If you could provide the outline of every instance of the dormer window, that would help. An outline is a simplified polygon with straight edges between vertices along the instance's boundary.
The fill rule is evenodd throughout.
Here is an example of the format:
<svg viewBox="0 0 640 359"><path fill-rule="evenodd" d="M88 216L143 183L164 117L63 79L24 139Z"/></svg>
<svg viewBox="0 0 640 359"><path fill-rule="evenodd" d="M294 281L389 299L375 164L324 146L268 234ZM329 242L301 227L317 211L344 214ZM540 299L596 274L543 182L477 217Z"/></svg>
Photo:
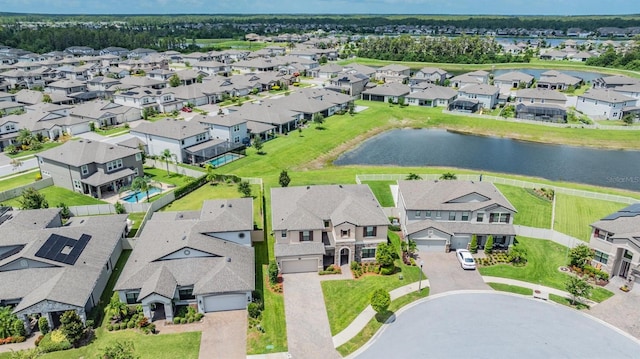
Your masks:
<svg viewBox="0 0 640 359"><path fill-rule="evenodd" d="M81 171L82 175L87 175L89 172L89 170L87 165L82 165L81 167Z"/></svg>

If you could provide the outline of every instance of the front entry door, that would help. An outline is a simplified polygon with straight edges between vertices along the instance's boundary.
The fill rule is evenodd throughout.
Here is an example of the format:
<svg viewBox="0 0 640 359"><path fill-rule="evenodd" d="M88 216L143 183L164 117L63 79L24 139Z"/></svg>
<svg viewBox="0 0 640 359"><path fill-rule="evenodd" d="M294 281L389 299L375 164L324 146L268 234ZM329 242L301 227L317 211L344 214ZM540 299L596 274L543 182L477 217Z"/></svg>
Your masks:
<svg viewBox="0 0 640 359"><path fill-rule="evenodd" d="M630 262L622 260L621 267L620 266L619 276L626 278L628 274L630 266Z"/></svg>

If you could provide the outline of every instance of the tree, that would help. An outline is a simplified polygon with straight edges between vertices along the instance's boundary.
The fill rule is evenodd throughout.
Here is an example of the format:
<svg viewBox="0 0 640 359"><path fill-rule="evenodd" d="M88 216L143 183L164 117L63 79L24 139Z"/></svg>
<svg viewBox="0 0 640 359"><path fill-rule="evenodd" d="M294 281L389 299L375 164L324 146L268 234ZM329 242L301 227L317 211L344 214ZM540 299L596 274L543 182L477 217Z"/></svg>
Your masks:
<svg viewBox="0 0 640 359"><path fill-rule="evenodd" d="M385 290L381 288L377 288L372 294L370 300L371 307L378 313L385 313L388 309L391 302L390 294Z"/></svg>
<svg viewBox="0 0 640 359"><path fill-rule="evenodd" d="M114 292L111 298L109 303L106 307L106 315L110 318L119 320L128 313L128 309L126 304L120 301L118 293Z"/></svg>
<svg viewBox="0 0 640 359"><path fill-rule="evenodd" d="M475 234L473 234L471 238L470 245L469 249L471 253L477 253L478 247L477 235Z"/></svg>
<svg viewBox="0 0 640 359"><path fill-rule="evenodd" d="M376 250L376 261L381 267L390 268L394 267L394 255L393 248L390 244L386 243L379 243Z"/></svg>
<svg viewBox="0 0 640 359"><path fill-rule="evenodd" d="M21 333L24 333L24 325L22 321L13 313L11 307L5 306L7 307L0 307L0 340L8 337L20 335L25 335L23 334L17 333L18 322L22 329Z"/></svg>
<svg viewBox="0 0 640 359"><path fill-rule="evenodd" d="M422 180L422 177L417 174L413 173L409 173L406 177L405 179L408 180Z"/></svg>
<svg viewBox="0 0 640 359"><path fill-rule="evenodd" d="M176 73L169 78L169 85L172 87L176 87L180 86L181 82L179 77L178 77Z"/></svg>
<svg viewBox="0 0 640 359"><path fill-rule="evenodd" d="M134 178L133 183L132 181L131 188L135 191L141 192L139 193L145 192L146 194L147 201L149 201L149 180L148 178L143 176L144 177L138 177ZM138 197L138 193L136 193L136 203L137 203L139 199Z"/></svg>
<svg viewBox="0 0 640 359"><path fill-rule="evenodd" d="M18 200L22 210L23 209L37 209L48 208L49 205L44 195L40 193L32 187L29 187L22 192L22 198Z"/></svg>
<svg viewBox="0 0 640 359"><path fill-rule="evenodd" d="M574 305L582 298L588 298L591 296L591 292L592 288L586 281L579 277L575 276L570 276L567 281L565 287L567 292L571 294L572 298L572 304Z"/></svg>
<svg viewBox="0 0 640 359"><path fill-rule="evenodd" d="M128 340L124 341L116 342L104 348L98 358L101 359L137 359L140 357L135 354L135 350L133 341Z"/></svg>
<svg viewBox="0 0 640 359"><path fill-rule="evenodd" d="M315 113L312 118L312 121L317 125L315 126L319 129L323 128L322 125L324 122L324 116L320 113Z"/></svg>
<svg viewBox="0 0 640 359"><path fill-rule="evenodd" d="M577 267L584 270L585 265L587 265L592 258L593 254L592 249L585 244L580 244L570 250L568 255L569 259L569 265Z"/></svg>
<svg viewBox="0 0 640 359"><path fill-rule="evenodd" d="M35 139L35 138L30 130L26 128L22 128L23 129L20 129L17 138L16 136L16 141L20 143L23 147L29 148L32 143Z"/></svg>
<svg viewBox="0 0 640 359"><path fill-rule="evenodd" d="M167 170L167 175L170 176L169 167L169 163L171 160L173 155L171 151L168 149L166 149L162 151L160 155L163 161L164 160L166 162Z"/></svg>
<svg viewBox="0 0 640 359"><path fill-rule="evenodd" d="M78 314L74 310L70 310L63 313L60 319L61 324L60 329L67 339L71 343L75 346L83 336L84 330L84 326Z"/></svg>
<svg viewBox="0 0 640 359"><path fill-rule="evenodd" d="M457 177L454 173L450 172L445 172L447 173L443 173L439 178L441 180L456 180L457 178Z"/></svg>
<svg viewBox="0 0 640 359"><path fill-rule="evenodd" d="M624 123L627 125L632 125L635 120L635 116L632 114L628 114L622 117L623 124Z"/></svg>
<svg viewBox="0 0 640 359"><path fill-rule="evenodd" d="M252 196L250 183L246 181L240 181L242 182L238 183L238 192L240 192L241 193L243 197L250 197Z"/></svg>
<svg viewBox="0 0 640 359"><path fill-rule="evenodd" d="M68 219L71 217L71 213L69 208L65 203L61 202L62 203L59 203L57 207L61 209L60 214L62 219Z"/></svg>
<svg viewBox="0 0 640 359"><path fill-rule="evenodd" d="M269 280L271 284L276 284L279 270L276 262L272 260L269 264L268 268L268 272Z"/></svg>
<svg viewBox="0 0 640 359"><path fill-rule="evenodd" d="M509 262L513 263L515 265L520 265L526 263L527 259L526 258L527 253L525 249L523 247L519 246L513 246L509 249L508 258Z"/></svg>
<svg viewBox="0 0 640 359"><path fill-rule="evenodd" d="M493 236L491 235L489 235L485 244L484 251L487 254L491 254L493 250L494 243Z"/></svg>
<svg viewBox="0 0 640 359"><path fill-rule="evenodd" d="M263 150L262 152L263 146L263 142L259 135L254 139L253 144L253 146L256 150L258 154L264 154Z"/></svg>
<svg viewBox="0 0 640 359"><path fill-rule="evenodd" d="M50 328L47 317L43 316L41 316L38 320L38 328L43 335L47 334L50 330Z"/></svg>
<svg viewBox="0 0 640 359"><path fill-rule="evenodd" d="M290 182L290 178L287 171L286 170L282 170L279 177L279 183L281 186L282 187L286 187L288 186Z"/></svg>
<svg viewBox="0 0 640 359"><path fill-rule="evenodd" d="M117 214L122 214L126 213L126 209L122 203L118 202L117 201L114 205L115 211Z"/></svg>

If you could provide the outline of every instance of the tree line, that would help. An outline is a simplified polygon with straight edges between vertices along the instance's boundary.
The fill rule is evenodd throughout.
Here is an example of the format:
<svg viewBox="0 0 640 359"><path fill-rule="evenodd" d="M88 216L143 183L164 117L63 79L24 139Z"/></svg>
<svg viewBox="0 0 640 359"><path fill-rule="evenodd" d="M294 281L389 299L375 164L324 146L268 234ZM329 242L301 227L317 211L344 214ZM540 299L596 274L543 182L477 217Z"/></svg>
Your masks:
<svg viewBox="0 0 640 359"><path fill-rule="evenodd" d="M640 49L638 46L627 51L623 54L617 53L613 47L609 47L607 50L598 56L587 59L586 64L592 66L610 67L627 69L628 70L640 71Z"/></svg>

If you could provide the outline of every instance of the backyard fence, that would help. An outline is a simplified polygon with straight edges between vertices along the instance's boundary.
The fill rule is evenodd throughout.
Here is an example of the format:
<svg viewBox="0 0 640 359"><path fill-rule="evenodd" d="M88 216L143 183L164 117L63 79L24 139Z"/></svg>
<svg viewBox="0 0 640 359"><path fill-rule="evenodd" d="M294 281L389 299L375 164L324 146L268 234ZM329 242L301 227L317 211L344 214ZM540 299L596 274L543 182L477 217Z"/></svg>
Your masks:
<svg viewBox="0 0 640 359"><path fill-rule="evenodd" d="M177 173L183 175L191 177L197 178L207 173L204 170L200 171L190 168L184 167L170 161L169 166L169 172ZM145 166L153 167L166 170L167 168L167 164L165 161L153 159L148 157L145 162Z"/></svg>
<svg viewBox="0 0 640 359"><path fill-rule="evenodd" d="M23 191L28 188L32 187L36 190L40 190L49 186L53 186L53 178L47 177L29 184L14 188L6 191L0 192L0 202L12 199L21 195Z"/></svg>
<svg viewBox="0 0 640 359"><path fill-rule="evenodd" d="M113 214L117 213L114 204L98 204L96 205L92 205L70 206L69 209L71 213L75 216L83 216L98 215ZM121 203L124 207L127 213L144 212L148 212L146 211L153 206L149 203Z"/></svg>
<svg viewBox="0 0 640 359"><path fill-rule="evenodd" d="M494 176L486 175L457 174L456 176L458 180L477 181L483 181L523 188L544 188L553 189L555 193L559 193L591 199L596 199L627 204L632 204L640 202L640 200L635 198L617 195L588 191L532 182ZM356 183L360 184L367 181L390 181L405 180L409 174L360 174L356 176ZM441 175L439 174L418 174L423 180L439 180Z"/></svg>

